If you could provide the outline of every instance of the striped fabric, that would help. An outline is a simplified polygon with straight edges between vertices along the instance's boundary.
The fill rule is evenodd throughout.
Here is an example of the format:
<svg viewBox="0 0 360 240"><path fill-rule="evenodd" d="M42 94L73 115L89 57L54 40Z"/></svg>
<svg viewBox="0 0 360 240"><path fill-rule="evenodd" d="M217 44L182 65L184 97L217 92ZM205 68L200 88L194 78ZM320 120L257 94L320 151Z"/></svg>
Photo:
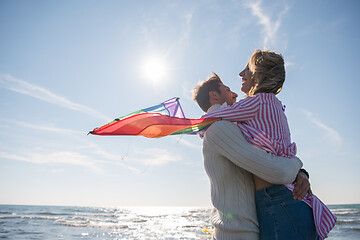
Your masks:
<svg viewBox="0 0 360 240"><path fill-rule="evenodd" d="M303 201L313 209L313 212L314 220L317 232L320 240L327 238L329 233L335 225L336 221L336 217L332 213L322 201L314 195L313 195L309 197L305 196L302 200ZM294 190L294 184L286 184L285 187L292 191Z"/></svg>
<svg viewBox="0 0 360 240"><path fill-rule="evenodd" d="M239 127L242 131L249 142L263 149L278 156L293 158L296 154L296 147L295 143L291 143L290 132L285 114L281 103L274 94L268 93L260 93L252 97L242 99L231 106L221 108L204 115L203 118L214 117L219 117L225 120L237 122ZM336 218L320 199L314 195L308 198L306 197L302 200L312 208L314 217L315 225L320 239L325 239L336 223ZM286 185L289 190L293 191L295 185L291 184Z"/></svg>
<svg viewBox="0 0 360 240"><path fill-rule="evenodd" d="M239 123L238 125L250 143L262 148L268 152L273 153L278 156L289 157L294 157L296 153L296 147L295 143L291 143L289 127L288 126L287 119L282 109L282 104L276 97L274 94L266 93L259 93L253 97L249 97L241 100L228 107L213 111L202 116L206 118L215 116L230 121L235 121Z"/></svg>

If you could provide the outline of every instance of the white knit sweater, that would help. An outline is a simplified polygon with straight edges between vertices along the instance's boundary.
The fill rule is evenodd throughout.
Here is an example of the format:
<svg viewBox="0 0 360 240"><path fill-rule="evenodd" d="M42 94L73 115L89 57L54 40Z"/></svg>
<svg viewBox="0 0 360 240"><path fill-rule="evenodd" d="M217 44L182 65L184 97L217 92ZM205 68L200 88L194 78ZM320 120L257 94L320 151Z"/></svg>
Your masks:
<svg viewBox="0 0 360 240"><path fill-rule="evenodd" d="M279 157L267 153L263 150L251 144L247 141L238 127L233 123L226 121L218 121L211 125L204 135L203 150L204 166L210 180L211 190L211 198L214 208L211 217L211 221L214 227L214 233L213 237L218 240L223 240L242 239L247 240L258 239L259 235L254 196L255 189L252 177L252 173L267 181L277 184L281 184L293 182L299 170L302 166L302 162L297 158L292 159ZM209 109L210 111L219 107L219 105Z"/></svg>

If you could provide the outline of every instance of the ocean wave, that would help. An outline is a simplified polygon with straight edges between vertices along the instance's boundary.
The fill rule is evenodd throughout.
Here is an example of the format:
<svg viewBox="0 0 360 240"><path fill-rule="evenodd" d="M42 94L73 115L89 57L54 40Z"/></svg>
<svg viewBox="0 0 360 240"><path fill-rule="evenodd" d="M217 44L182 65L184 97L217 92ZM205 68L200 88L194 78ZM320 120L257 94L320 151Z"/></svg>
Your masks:
<svg viewBox="0 0 360 240"><path fill-rule="evenodd" d="M360 215L360 210L358 209L344 208L340 208L342 209L331 209L332 212L336 215Z"/></svg>
<svg viewBox="0 0 360 240"><path fill-rule="evenodd" d="M334 215L339 216L360 216L360 212L333 212Z"/></svg>
<svg viewBox="0 0 360 240"><path fill-rule="evenodd" d="M27 231L21 230L23 231L18 231L17 234L20 235L41 235L42 233L41 232L31 231Z"/></svg>
<svg viewBox="0 0 360 240"><path fill-rule="evenodd" d="M12 214L12 212L4 211L0 211L0 214Z"/></svg>
<svg viewBox="0 0 360 240"><path fill-rule="evenodd" d="M47 216L31 215L25 215L20 217L23 219L36 219L51 220L56 220L60 218L58 217Z"/></svg>
<svg viewBox="0 0 360 240"><path fill-rule="evenodd" d="M144 219L140 219L138 220L134 220L131 222L138 223L143 223L149 221Z"/></svg>
<svg viewBox="0 0 360 240"><path fill-rule="evenodd" d="M10 219L15 218L19 218L22 216L12 215L9 215L5 216L0 216L0 219Z"/></svg>
<svg viewBox="0 0 360 240"><path fill-rule="evenodd" d="M49 212L45 211L47 212L38 212L33 214L37 215L41 215L52 216L59 216L74 215L71 213L72 214L68 213L61 213Z"/></svg>
<svg viewBox="0 0 360 240"><path fill-rule="evenodd" d="M358 226L350 227L352 226L344 226L346 227L341 227L339 230L340 232L344 234L347 233L354 233L354 232L358 234L360 231L360 227Z"/></svg>
<svg viewBox="0 0 360 240"><path fill-rule="evenodd" d="M346 225L351 224L359 224L360 227L360 219L338 219L336 223L337 225L344 224Z"/></svg>
<svg viewBox="0 0 360 240"><path fill-rule="evenodd" d="M64 219L58 219L54 222L57 223L58 223L62 225L76 227L87 227L90 223L91 222L86 220L84 221L76 221Z"/></svg>
<svg viewBox="0 0 360 240"><path fill-rule="evenodd" d="M31 206L9 207L5 206L0 210L7 213L0 214L0 240L5 236L10 239L89 239L87 240L103 238L104 239L178 239L187 240L196 239L203 240L211 238L209 234L204 234L201 230L204 226L210 230L213 230L209 219L212 208L197 208L185 207L181 208L163 207L135 207L119 208L67 207ZM354 208L346 206L338 206L338 209L331 209L334 213L338 213L338 221L329 239L358 239L351 236L358 236L360 231L360 219L359 212L360 208ZM332 238L332 236L340 236L340 238ZM25 232L30 234L21 236Z"/></svg>
<svg viewBox="0 0 360 240"><path fill-rule="evenodd" d="M198 228L198 226L194 225L186 225L184 226L181 227L187 229L192 228Z"/></svg>
<svg viewBox="0 0 360 240"><path fill-rule="evenodd" d="M14 218L18 218L32 220L47 220L54 221L54 223L66 226L73 227L88 227L92 228L115 229L122 229L129 228L130 225L133 225L145 223L149 220L143 218L136 215L126 216L115 218L108 217L110 215L103 214L87 214L73 215L72 217L68 217L60 216L62 214L52 214L50 215L24 215L20 216L16 215L1 216L0 219Z"/></svg>
<svg viewBox="0 0 360 240"><path fill-rule="evenodd" d="M100 222L104 222L117 223L120 221L116 219L104 218L92 218L81 216L75 216L70 219L74 220L83 221Z"/></svg>
<svg viewBox="0 0 360 240"><path fill-rule="evenodd" d="M81 216L88 216L103 217L111 217L115 218L120 216L120 214L116 213L76 213L76 215Z"/></svg>
<svg viewBox="0 0 360 240"><path fill-rule="evenodd" d="M86 220L82 221L77 221L66 219L59 219L55 221L55 223L67 226L74 227L87 227L96 228L115 229L122 229L129 228L129 226L127 225L119 224L118 222L114 223L113 222L95 221Z"/></svg>

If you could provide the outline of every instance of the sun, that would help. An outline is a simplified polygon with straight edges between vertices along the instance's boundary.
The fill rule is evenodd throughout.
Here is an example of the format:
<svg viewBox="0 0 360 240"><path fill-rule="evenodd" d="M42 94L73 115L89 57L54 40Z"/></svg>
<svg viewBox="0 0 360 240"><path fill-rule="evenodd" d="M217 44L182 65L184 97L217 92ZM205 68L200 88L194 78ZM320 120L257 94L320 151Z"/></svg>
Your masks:
<svg viewBox="0 0 360 240"><path fill-rule="evenodd" d="M163 60L159 58L155 58L156 57L146 60L142 67L143 74L145 78L152 82L154 84L162 82L166 76L166 66Z"/></svg>

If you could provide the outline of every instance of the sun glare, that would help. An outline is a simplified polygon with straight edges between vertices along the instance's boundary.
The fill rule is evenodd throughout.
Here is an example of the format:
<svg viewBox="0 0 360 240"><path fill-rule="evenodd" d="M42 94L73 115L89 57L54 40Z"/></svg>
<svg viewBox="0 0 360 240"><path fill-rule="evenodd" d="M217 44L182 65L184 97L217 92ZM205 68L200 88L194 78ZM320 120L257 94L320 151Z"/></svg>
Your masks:
<svg viewBox="0 0 360 240"><path fill-rule="evenodd" d="M165 79L166 72L166 68L164 63L161 59L155 58L154 58L145 62L143 66L143 71L144 77L153 83L158 83Z"/></svg>

